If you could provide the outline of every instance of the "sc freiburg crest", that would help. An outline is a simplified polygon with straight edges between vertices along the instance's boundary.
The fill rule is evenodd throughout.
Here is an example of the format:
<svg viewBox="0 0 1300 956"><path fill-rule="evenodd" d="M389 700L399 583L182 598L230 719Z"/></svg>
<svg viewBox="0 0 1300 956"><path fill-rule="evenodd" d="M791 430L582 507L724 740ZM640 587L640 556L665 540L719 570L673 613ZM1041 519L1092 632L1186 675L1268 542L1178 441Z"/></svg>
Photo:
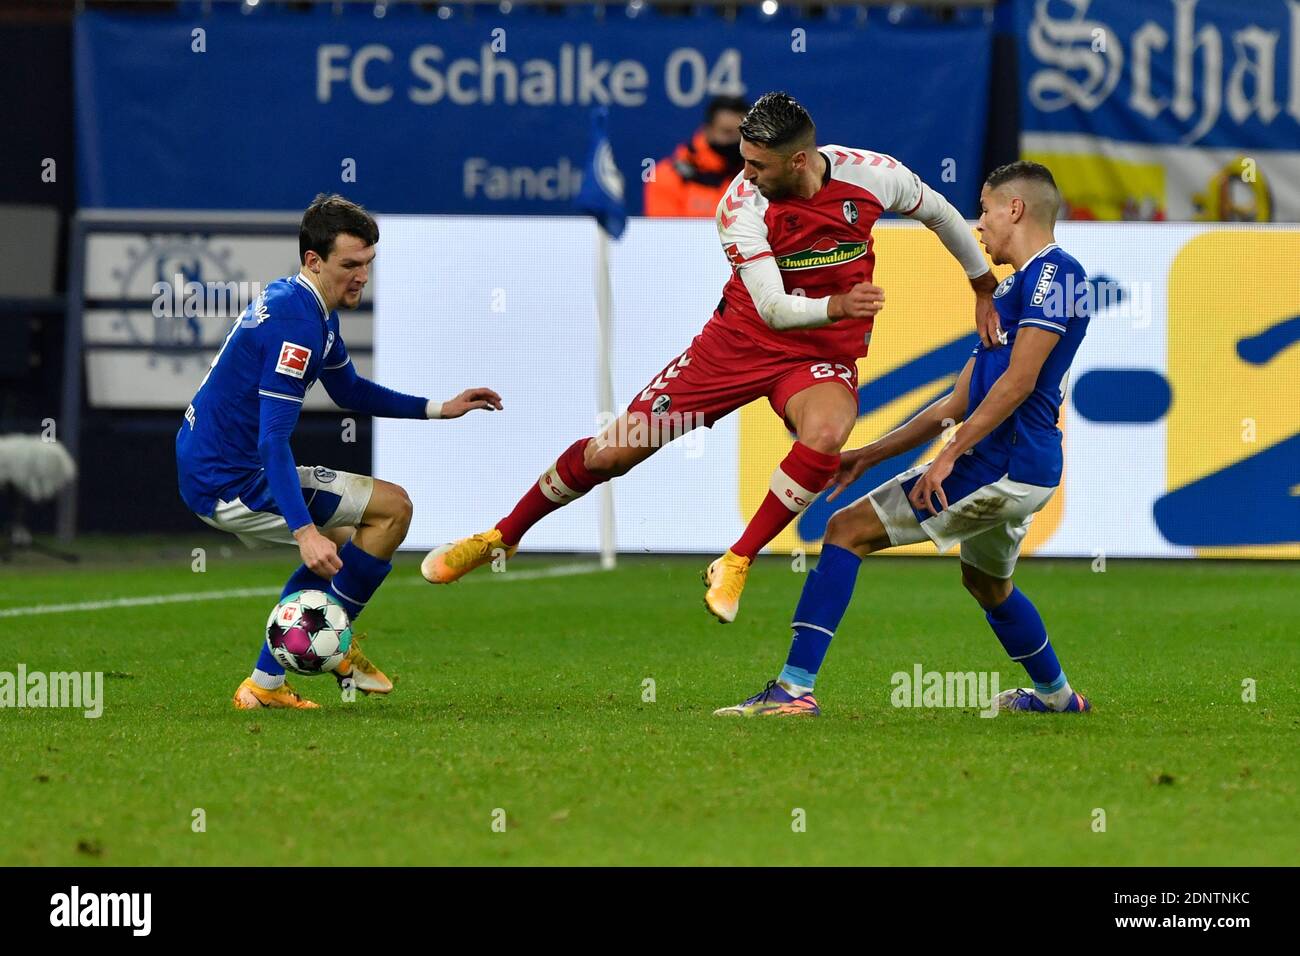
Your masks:
<svg viewBox="0 0 1300 956"><path fill-rule="evenodd" d="M859 213L855 202L851 200L846 200L843 204L843 213L846 220L850 225L854 224L858 221Z"/></svg>

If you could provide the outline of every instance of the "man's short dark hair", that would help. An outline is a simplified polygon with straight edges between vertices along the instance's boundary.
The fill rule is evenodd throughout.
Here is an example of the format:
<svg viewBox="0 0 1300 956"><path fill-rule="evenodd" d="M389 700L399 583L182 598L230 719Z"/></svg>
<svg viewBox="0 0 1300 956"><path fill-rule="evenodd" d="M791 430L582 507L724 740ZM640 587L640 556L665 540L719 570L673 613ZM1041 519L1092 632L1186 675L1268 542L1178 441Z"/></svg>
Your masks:
<svg viewBox="0 0 1300 956"><path fill-rule="evenodd" d="M1021 180L1026 180L1043 183L1059 193L1051 171L1044 165L1036 162L1025 160L1017 160L994 169L987 177L986 184L990 189L995 189L1009 182Z"/></svg>
<svg viewBox="0 0 1300 956"><path fill-rule="evenodd" d="M748 112L740 127L743 139L768 148L779 148L792 144L803 146L816 145L816 128L808 112L788 93L781 91L773 91L763 95Z"/></svg>
<svg viewBox="0 0 1300 956"><path fill-rule="evenodd" d="M745 98L738 96L718 96L710 100L705 109L705 124L711 124L719 112L733 112L743 116L748 113L751 107Z"/></svg>
<svg viewBox="0 0 1300 956"><path fill-rule="evenodd" d="M328 259L338 235L345 234L356 236L368 245L378 243L379 233L375 219L362 207L337 194L322 193L317 195L302 217L299 240L300 262L304 262L308 251L314 251L323 259Z"/></svg>
<svg viewBox="0 0 1300 956"><path fill-rule="evenodd" d="M992 190L1011 183L1027 183L1019 189L1022 198L1033 217L1050 227L1055 224L1061 205L1061 195L1050 170L1045 165L1032 161L1020 160L999 167L989 174L986 180L987 187Z"/></svg>

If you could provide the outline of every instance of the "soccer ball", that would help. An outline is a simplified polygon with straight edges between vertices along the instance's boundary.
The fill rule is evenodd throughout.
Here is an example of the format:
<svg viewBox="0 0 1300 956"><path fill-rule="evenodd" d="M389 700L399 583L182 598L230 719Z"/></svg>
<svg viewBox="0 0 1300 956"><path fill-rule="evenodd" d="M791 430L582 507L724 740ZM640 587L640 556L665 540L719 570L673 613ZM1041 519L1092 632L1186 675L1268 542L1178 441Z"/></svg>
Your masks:
<svg viewBox="0 0 1300 956"><path fill-rule="evenodd" d="M273 610L266 624L266 643L275 659L287 670L303 675L311 676L333 670L344 658L351 644L352 634L348 613L333 596L318 590L303 590L287 595Z"/></svg>

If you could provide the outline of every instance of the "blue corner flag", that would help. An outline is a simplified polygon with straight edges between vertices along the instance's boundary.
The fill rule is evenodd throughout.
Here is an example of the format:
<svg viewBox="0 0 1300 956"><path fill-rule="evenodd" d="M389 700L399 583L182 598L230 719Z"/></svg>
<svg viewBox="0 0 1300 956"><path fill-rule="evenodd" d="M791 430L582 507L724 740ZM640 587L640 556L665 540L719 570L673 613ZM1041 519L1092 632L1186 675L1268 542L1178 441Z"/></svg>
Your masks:
<svg viewBox="0 0 1300 956"><path fill-rule="evenodd" d="M624 203L624 181L615 163L607 132L608 109L602 106L594 108L591 115L590 147L576 204L577 208L593 216L608 234L616 240L623 234L626 223L626 213Z"/></svg>

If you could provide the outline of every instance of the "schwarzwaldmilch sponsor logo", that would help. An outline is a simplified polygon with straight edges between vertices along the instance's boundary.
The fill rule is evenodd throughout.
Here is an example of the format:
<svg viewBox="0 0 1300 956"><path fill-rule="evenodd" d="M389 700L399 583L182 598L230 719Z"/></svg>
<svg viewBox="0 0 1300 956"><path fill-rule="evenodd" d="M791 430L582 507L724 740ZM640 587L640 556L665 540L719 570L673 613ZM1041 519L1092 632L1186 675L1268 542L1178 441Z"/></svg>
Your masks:
<svg viewBox="0 0 1300 956"><path fill-rule="evenodd" d="M782 270L794 271L832 266L855 260L865 255L867 251L867 241L842 242L827 238L817 241L808 249L776 257L778 265Z"/></svg>

